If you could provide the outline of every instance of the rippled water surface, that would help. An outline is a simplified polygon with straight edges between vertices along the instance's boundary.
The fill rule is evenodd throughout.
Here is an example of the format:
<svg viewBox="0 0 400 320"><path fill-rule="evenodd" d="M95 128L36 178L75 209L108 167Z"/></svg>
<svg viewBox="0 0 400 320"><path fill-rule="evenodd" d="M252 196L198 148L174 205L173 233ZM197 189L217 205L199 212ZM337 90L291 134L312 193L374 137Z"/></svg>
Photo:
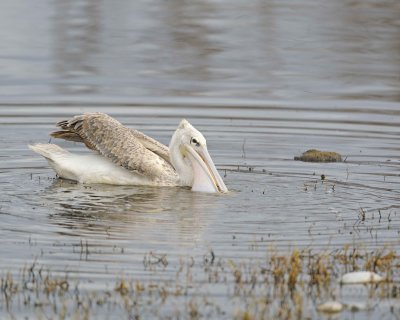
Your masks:
<svg viewBox="0 0 400 320"><path fill-rule="evenodd" d="M263 258L272 250L284 253L296 248L310 249L314 252L333 251L349 245L370 251L390 248L397 251L400 241L400 8L398 1L323 1L318 7L312 1L247 2L229 1L134 1L110 2L82 1L42 1L3 1L0 8L0 269L4 275L9 270L16 278L23 267L35 263L56 272L66 272L85 288L101 289L113 285L116 276L122 275L143 281L173 279L181 258L194 257L194 271L201 272L203 260L212 252L218 258L246 261ZM228 195L201 194L182 188L125 187L75 184L57 179L45 161L27 148L28 144L50 141L48 135L56 122L81 112L106 112L128 126L139 130L167 144L180 119L186 118L206 136L210 152L230 191ZM294 161L293 157L311 148L335 151L343 154L344 162L323 164ZM167 256L168 264L161 273L146 270L143 259L151 252ZM387 312L388 308L351 315L361 319ZM84 148L74 143L60 142L62 146L77 152L85 152ZM211 296L224 301L222 290L209 289ZM225 316L231 318L232 308L227 306ZM0 314L11 316L4 308ZM17 309L11 314L23 316Z"/></svg>

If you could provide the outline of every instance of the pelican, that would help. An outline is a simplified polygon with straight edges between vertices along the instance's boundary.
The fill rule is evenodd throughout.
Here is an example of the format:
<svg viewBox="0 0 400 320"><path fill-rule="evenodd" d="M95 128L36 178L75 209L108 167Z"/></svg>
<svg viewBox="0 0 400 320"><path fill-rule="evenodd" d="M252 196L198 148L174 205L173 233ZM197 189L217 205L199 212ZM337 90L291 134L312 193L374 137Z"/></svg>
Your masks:
<svg viewBox="0 0 400 320"><path fill-rule="evenodd" d="M103 113L87 113L56 123L62 130L53 132L49 135L55 138L84 143L86 147L96 152L91 154L74 154L54 144L41 144L29 145L30 149L44 157L59 177L87 184L141 185L160 186L189 186L193 191L206 192L217 192L224 193L228 191L209 154L204 136L190 124L187 120L183 119L174 133L168 147L138 131L125 127L115 119Z"/></svg>

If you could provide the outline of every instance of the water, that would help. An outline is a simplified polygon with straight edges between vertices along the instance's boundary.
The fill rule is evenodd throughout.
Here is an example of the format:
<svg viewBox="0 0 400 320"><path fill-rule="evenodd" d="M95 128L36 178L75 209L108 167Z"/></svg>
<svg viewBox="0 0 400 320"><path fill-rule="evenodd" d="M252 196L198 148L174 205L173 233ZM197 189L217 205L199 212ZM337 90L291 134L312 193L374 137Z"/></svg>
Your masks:
<svg viewBox="0 0 400 320"><path fill-rule="evenodd" d="M78 281L83 289L112 289L117 276L155 282L174 279L180 259L195 258L194 272L201 273L203 260L213 252L217 258L244 261L262 259L273 250L283 254L295 248L311 249L315 252L333 251L349 245L369 251L387 248L397 250L400 240L400 149L399 145L400 129L400 7L398 1L324 1L317 6L311 1L248 2L230 1L187 2L125 1L117 3L89 1L60 1L3 1L0 7L0 217L0 268L4 274L9 270L17 279L22 267L35 263L56 273L68 272L70 278ZM206 136L210 152L231 193L225 196L194 193L184 188L127 187L78 185L55 179L46 162L28 149L27 144L47 141L55 123L80 112L105 111L130 127L135 128L167 144L180 119L186 118ZM292 158L311 148L336 151L344 155L344 163L322 164L297 162ZM145 268L143 260L151 252L167 256L168 265L156 273ZM207 293L223 304L229 295L217 286L210 286ZM351 315L360 318L385 313L389 307ZM23 307L7 312L0 308L4 316L23 316ZM72 151L84 151L78 144L59 142ZM234 309L226 307L227 317L235 313Z"/></svg>

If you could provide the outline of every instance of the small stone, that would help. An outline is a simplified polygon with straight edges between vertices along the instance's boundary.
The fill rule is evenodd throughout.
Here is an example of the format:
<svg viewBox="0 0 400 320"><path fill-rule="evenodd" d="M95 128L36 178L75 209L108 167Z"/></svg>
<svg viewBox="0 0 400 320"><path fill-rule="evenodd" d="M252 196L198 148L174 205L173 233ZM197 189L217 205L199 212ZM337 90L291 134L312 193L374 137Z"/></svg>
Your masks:
<svg viewBox="0 0 400 320"><path fill-rule="evenodd" d="M343 304L337 301L328 301L318 305L316 308L318 312L332 313L336 313L341 312L344 308Z"/></svg>

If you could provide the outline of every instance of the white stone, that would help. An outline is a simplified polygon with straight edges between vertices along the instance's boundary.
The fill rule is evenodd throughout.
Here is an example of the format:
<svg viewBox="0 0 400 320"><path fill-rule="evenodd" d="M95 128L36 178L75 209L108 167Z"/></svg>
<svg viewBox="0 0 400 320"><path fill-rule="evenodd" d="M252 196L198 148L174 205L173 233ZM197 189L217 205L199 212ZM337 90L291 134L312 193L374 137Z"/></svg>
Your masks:
<svg viewBox="0 0 400 320"><path fill-rule="evenodd" d="M316 307L317 311L321 312L330 313L336 313L341 312L344 308L343 304L337 301L328 301L321 304L320 304Z"/></svg>
<svg viewBox="0 0 400 320"><path fill-rule="evenodd" d="M383 281L384 279L383 277L373 272L365 271L360 271L356 272L353 272L347 273L343 275L340 282L343 284L354 284L373 283L377 283Z"/></svg>

